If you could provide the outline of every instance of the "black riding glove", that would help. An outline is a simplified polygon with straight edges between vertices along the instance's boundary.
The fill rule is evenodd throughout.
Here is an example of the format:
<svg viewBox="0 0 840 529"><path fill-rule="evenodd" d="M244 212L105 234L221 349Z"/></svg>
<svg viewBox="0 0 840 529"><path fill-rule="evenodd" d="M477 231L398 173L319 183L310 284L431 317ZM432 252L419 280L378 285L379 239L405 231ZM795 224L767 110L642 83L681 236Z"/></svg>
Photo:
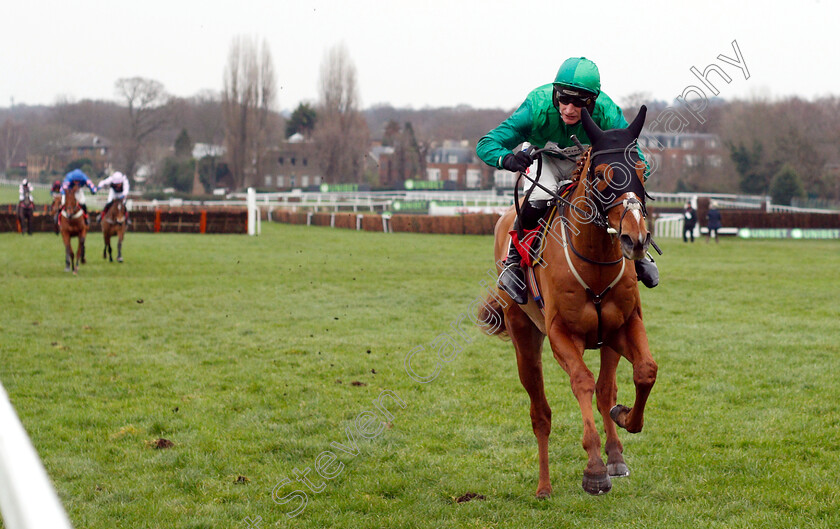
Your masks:
<svg viewBox="0 0 840 529"><path fill-rule="evenodd" d="M513 172L524 172L529 167L530 167L533 161L530 155L523 151L513 154L513 153L506 155L502 162L502 167L507 170Z"/></svg>

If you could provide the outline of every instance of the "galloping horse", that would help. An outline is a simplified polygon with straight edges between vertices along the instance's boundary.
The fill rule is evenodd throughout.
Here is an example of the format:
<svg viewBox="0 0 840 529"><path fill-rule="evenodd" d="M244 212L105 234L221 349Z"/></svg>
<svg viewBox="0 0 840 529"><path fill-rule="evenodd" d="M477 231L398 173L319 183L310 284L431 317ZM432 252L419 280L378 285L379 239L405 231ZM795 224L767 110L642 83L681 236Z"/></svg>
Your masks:
<svg viewBox="0 0 840 529"><path fill-rule="evenodd" d="M589 494L603 494L611 489L611 477L629 475L615 424L633 433L642 431L645 404L656 378L657 366L651 355L643 322L635 267L624 261L642 259L651 241L645 222L644 165L635 146L647 113L645 106L627 129L601 131L584 109L582 118L583 128L593 144L580 159L576 172L577 186L567 200L558 200L559 212L544 236L542 262L530 270L541 294L542 309L532 295L527 305L518 305L501 289L488 296L479 312L479 321L505 321L489 334L510 335L516 352L519 377L531 400L530 414L539 452L539 481L535 496L542 498L549 496L552 490L549 477L548 440L551 427L551 412L545 395L541 356L544 339L547 335L554 357L569 376L572 390L579 404L583 420L583 447L589 457L581 485ZM617 404L616 367L622 356L632 363L636 395L632 409ZM497 223L495 229L495 254L498 271L507 252L515 212L511 208ZM601 366L597 382L583 360L584 350L600 348ZM606 435L607 465L601 457L601 440L596 429L593 407L593 393L602 418Z"/></svg>
<svg viewBox="0 0 840 529"><path fill-rule="evenodd" d="M21 235L27 234L32 235L32 227L34 208L34 204L28 189L24 189L24 198L19 203L17 207L17 215L20 226ZM24 232L24 223L26 223L26 229Z"/></svg>
<svg viewBox="0 0 840 529"><path fill-rule="evenodd" d="M126 228L126 209L124 201L120 199L116 199L102 219L101 224L104 239L103 260L107 256L110 262L113 262L112 249L110 241L112 236L118 235L118 262L123 262L121 251L123 241Z"/></svg>
<svg viewBox="0 0 840 529"><path fill-rule="evenodd" d="M87 232L87 227L84 216L84 211L76 199L76 185L74 184L65 192L65 204L61 210L59 218L59 226L65 248L65 260L66 264L65 271L69 271L72 269L74 276L80 263L86 263L84 245ZM75 255L72 249L71 237L78 237L78 247Z"/></svg>

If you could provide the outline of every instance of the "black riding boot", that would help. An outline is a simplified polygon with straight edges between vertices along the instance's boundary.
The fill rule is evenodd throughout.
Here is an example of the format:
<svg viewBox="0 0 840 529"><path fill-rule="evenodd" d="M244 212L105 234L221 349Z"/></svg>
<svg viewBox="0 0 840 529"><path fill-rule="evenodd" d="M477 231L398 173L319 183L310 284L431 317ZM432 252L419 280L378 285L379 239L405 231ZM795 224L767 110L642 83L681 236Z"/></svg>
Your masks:
<svg viewBox="0 0 840 529"><path fill-rule="evenodd" d="M528 300L527 290L524 278L524 273L520 265L521 261L521 256L511 240L504 268L499 277L499 286L518 304L525 304ZM520 219L516 219L512 229L518 229Z"/></svg>
<svg viewBox="0 0 840 529"><path fill-rule="evenodd" d="M642 282L647 288L653 288L657 286L659 282L659 275L658 268L649 253L647 256L634 262L638 280Z"/></svg>
<svg viewBox="0 0 840 529"><path fill-rule="evenodd" d="M84 212L85 219L85 223L89 228L90 222L86 204L81 204L80 206Z"/></svg>

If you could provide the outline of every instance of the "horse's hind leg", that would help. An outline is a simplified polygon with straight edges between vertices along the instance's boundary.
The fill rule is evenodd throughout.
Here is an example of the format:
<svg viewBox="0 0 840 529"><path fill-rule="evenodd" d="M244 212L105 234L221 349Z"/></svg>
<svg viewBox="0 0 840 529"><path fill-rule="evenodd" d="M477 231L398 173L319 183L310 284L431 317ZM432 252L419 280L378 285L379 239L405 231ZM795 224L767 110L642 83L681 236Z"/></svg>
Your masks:
<svg viewBox="0 0 840 529"><path fill-rule="evenodd" d="M583 420L584 431L582 445L588 456L588 461L583 474L582 486L586 492L594 495L603 494L609 492L612 486L607 467L604 463L601 454L601 440L596 428L592 403L595 390L595 378L583 360L584 344L579 340L575 340L560 321L558 316L552 323L549 329L549 337L554 356L569 376L572 390L579 404Z"/></svg>
<svg viewBox="0 0 840 529"><path fill-rule="evenodd" d="M105 234L105 246L103 250L103 259L105 259L107 254L109 262L113 262L112 251L110 240L110 234Z"/></svg>
<svg viewBox="0 0 840 529"><path fill-rule="evenodd" d="M65 271L70 271L72 270L75 275L76 270L75 261L75 256L73 252L72 247L71 241L68 235L62 234L64 238L65 246Z"/></svg>
<svg viewBox="0 0 840 529"><path fill-rule="evenodd" d="M536 494L536 498L545 498L551 495L552 490L550 482L548 456L548 443L551 426L551 411L545 396L541 355L544 336L529 319L525 313L518 306L512 308L505 316L505 321L516 352L517 364L520 380L529 395L531 401L530 414L533 430L537 439L539 460L539 480Z"/></svg>
<svg viewBox="0 0 840 529"><path fill-rule="evenodd" d="M655 382L658 368L650 352L646 334L640 313L636 312L627 322L623 333L619 333L615 348L632 363L633 369L633 378L636 389L635 400L632 409L622 405L616 405L610 412L611 418L620 426L633 434L642 431L644 419L644 410L648 396Z"/></svg>
<svg viewBox="0 0 840 529"><path fill-rule="evenodd" d="M607 467L610 477L620 477L629 475L629 470L623 458L623 447L618 436L615 422L610 418L610 411L615 406L617 396L616 371L620 356L615 350L604 345L601 349L601 362L599 376L596 385L596 402L603 421L606 438L605 448L607 455Z"/></svg>

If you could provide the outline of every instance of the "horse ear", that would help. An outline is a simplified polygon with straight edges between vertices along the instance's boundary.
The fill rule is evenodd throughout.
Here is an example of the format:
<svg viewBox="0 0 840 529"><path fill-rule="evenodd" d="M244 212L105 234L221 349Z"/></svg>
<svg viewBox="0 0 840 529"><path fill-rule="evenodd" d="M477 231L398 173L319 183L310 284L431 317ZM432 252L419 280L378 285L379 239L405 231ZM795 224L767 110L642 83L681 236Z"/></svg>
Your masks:
<svg viewBox="0 0 840 529"><path fill-rule="evenodd" d="M581 111L581 121L583 128L593 145L599 141L603 135L603 132L597 124L591 119L589 112L585 107Z"/></svg>
<svg viewBox="0 0 840 529"><path fill-rule="evenodd" d="M642 105L637 115L632 123L628 126L628 130L633 134L633 138L638 138L640 134L643 127L646 116L646 106Z"/></svg>

